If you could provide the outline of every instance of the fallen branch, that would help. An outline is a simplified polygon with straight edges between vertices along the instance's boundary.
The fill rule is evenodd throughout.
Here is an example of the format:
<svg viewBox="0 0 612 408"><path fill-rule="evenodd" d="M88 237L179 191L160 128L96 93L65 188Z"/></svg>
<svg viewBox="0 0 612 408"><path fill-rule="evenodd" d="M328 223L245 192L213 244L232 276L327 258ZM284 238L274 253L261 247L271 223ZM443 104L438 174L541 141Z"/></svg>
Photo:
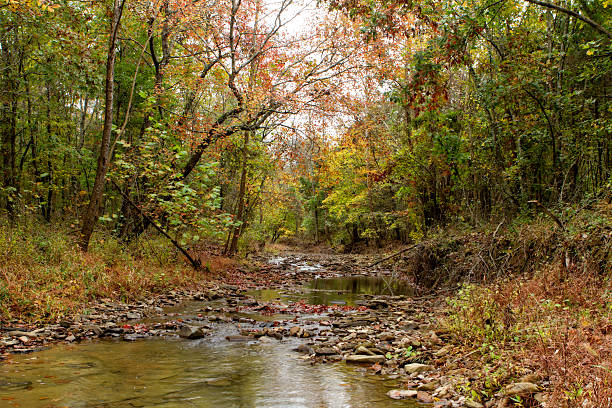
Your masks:
<svg viewBox="0 0 612 408"><path fill-rule="evenodd" d="M543 210L545 214L552 218L559 227L565 232L565 228L563 224L559 218L555 215L547 208L537 200L532 200L527 202L535 205Z"/></svg>
<svg viewBox="0 0 612 408"><path fill-rule="evenodd" d="M201 270L201 262L191 257L189 253L175 240L159 226L147 215L130 199L128 195L124 193L114 180L111 180L111 182L117 190L130 205L139 212L141 216L145 219L159 232L165 237L188 259L192 266L196 270Z"/></svg>
<svg viewBox="0 0 612 408"><path fill-rule="evenodd" d="M390 259L402 254L417 247L425 244L425 242L420 242L422 243L415 244L399 251L376 262L368 266L368 268L370 268Z"/></svg>

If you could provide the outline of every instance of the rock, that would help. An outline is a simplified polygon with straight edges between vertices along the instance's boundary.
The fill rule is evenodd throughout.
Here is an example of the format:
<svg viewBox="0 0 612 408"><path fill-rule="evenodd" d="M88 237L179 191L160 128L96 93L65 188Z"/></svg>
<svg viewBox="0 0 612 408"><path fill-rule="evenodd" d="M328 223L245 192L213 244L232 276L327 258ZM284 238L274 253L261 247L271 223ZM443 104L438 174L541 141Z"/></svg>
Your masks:
<svg viewBox="0 0 612 408"><path fill-rule="evenodd" d="M378 336L381 341L391 341L395 340L395 335L389 332L383 332Z"/></svg>
<svg viewBox="0 0 612 408"><path fill-rule="evenodd" d="M484 408L484 404L483 406L481 403L473 401L469 399L468 399L464 401L464 406L470 408Z"/></svg>
<svg viewBox="0 0 612 408"><path fill-rule="evenodd" d="M298 326L293 326L295 327L291 327L289 331L290 336L299 337L299 336L303 330L302 328Z"/></svg>
<svg viewBox="0 0 612 408"><path fill-rule="evenodd" d="M539 392L540 390L538 386L532 383L528 382L519 382L512 384L508 385L505 389L506 395L511 396L522 395L527 394L531 394Z"/></svg>
<svg viewBox="0 0 612 408"><path fill-rule="evenodd" d="M428 392L424 391L417 391L417 398L420 402L427 403L433 403L434 401L434 399Z"/></svg>
<svg viewBox="0 0 612 408"><path fill-rule="evenodd" d="M138 313L132 312L128 312L126 315L127 319L132 320L138 319L142 318L142 315Z"/></svg>
<svg viewBox="0 0 612 408"><path fill-rule="evenodd" d="M377 354L367 349L366 347L362 346L358 346L355 351L356 354L361 355L375 355Z"/></svg>
<svg viewBox="0 0 612 408"><path fill-rule="evenodd" d="M421 386L417 387L417 390L424 391L433 391L437 389L439 385L439 382L437 381L433 381L428 383L420 385Z"/></svg>
<svg viewBox="0 0 612 408"><path fill-rule="evenodd" d="M17 339L23 343L27 343L30 340L29 337L25 336L21 336Z"/></svg>
<svg viewBox="0 0 612 408"><path fill-rule="evenodd" d="M69 342L74 342L76 339L77 338L73 335L71 334L64 339Z"/></svg>
<svg viewBox="0 0 612 408"><path fill-rule="evenodd" d="M377 355L350 355L346 357L346 362L349 363L367 363L371 364L378 363L382 363L386 360L385 356Z"/></svg>
<svg viewBox="0 0 612 408"><path fill-rule="evenodd" d="M387 392L388 396L393 399L400 399L411 398L416 397L418 392L415 390L406 390L394 389Z"/></svg>
<svg viewBox="0 0 612 408"><path fill-rule="evenodd" d="M232 342L237 342L248 341L253 340L253 337L249 336L226 336L226 340Z"/></svg>
<svg viewBox="0 0 612 408"><path fill-rule="evenodd" d="M403 367L406 373L406 374L419 373L433 370L434 368L433 366L424 364L416 363L411 363L413 364L408 364Z"/></svg>
<svg viewBox="0 0 612 408"><path fill-rule="evenodd" d="M188 339L198 339L202 338L206 335L205 334L204 330L200 327L196 326L192 326L184 325L186 326L182 326L178 333L180 337Z"/></svg>
<svg viewBox="0 0 612 408"><path fill-rule="evenodd" d="M338 353L333 349L334 348L322 346L314 349L315 354L321 356L330 355L334 355Z"/></svg>
<svg viewBox="0 0 612 408"><path fill-rule="evenodd" d="M301 353L308 354L312 354L313 352L312 348L305 344L303 344L294 349L292 350Z"/></svg>
<svg viewBox="0 0 612 408"><path fill-rule="evenodd" d="M275 338L271 337L267 336L261 336L259 339L260 342L263 343L275 343L277 342Z"/></svg>
<svg viewBox="0 0 612 408"><path fill-rule="evenodd" d="M405 330L415 330L419 328L419 324L417 322L411 321L407 321L402 324L402 328Z"/></svg>

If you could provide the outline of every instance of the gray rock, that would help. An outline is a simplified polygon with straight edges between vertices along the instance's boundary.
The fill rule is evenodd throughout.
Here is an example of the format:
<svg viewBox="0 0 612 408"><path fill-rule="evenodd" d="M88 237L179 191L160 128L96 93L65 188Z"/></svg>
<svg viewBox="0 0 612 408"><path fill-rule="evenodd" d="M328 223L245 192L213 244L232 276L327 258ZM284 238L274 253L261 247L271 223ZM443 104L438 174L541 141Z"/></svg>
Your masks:
<svg viewBox="0 0 612 408"><path fill-rule="evenodd" d="M464 406L470 408L484 408L484 404L483 406L481 403L467 399L467 400L464 401Z"/></svg>
<svg viewBox="0 0 612 408"><path fill-rule="evenodd" d="M127 319L131 320L138 319L142 318L142 315L138 313L132 312L128 312L126 315Z"/></svg>
<svg viewBox="0 0 612 408"><path fill-rule="evenodd" d="M186 326L182 326L178 334L179 334L180 337L188 339L198 339L202 338L206 335L205 334L204 330L200 327L196 326L192 326L184 325Z"/></svg>

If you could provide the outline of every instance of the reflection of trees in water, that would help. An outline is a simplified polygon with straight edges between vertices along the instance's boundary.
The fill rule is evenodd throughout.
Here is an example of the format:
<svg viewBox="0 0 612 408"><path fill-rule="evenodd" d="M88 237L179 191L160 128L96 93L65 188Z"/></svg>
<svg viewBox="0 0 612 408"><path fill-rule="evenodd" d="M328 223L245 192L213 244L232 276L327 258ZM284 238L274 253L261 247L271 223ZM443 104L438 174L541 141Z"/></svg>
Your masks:
<svg viewBox="0 0 612 408"><path fill-rule="evenodd" d="M352 304L359 295L410 295L412 292L412 288L407 281L395 280L372 277L350 277L319 279L314 280L309 286L313 290L309 297L309 302L319 304L345 300L347 304Z"/></svg>

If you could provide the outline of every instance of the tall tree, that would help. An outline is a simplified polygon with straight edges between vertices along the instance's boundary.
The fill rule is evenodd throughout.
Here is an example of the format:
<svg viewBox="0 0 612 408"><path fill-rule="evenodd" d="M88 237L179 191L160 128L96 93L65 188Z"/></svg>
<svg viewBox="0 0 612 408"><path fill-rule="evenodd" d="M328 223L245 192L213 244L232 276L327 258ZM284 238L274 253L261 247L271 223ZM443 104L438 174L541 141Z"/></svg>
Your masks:
<svg viewBox="0 0 612 408"><path fill-rule="evenodd" d="M111 19L108 52L106 66L104 123L98 156L97 167L94 184L87 209L83 216L81 229L80 246L83 251L87 251L92 234L98 218L107 175L110 164L111 142L113 123L113 116L114 84L115 68L118 34L125 2L125 0L114 0L111 15Z"/></svg>

